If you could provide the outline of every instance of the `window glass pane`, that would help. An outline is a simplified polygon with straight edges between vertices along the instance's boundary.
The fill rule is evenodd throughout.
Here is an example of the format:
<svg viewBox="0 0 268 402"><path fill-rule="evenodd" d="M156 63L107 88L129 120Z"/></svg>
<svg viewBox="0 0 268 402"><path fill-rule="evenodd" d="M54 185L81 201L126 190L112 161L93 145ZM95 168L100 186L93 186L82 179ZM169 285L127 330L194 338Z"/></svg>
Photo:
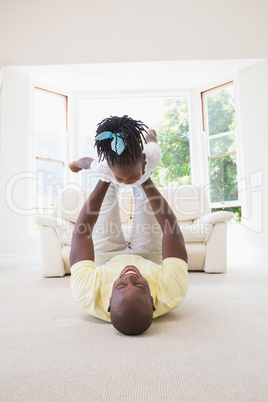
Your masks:
<svg viewBox="0 0 268 402"><path fill-rule="evenodd" d="M234 86L231 82L227 84L204 92L202 97L203 101L203 105L204 117L203 126L207 134L208 148L208 169L210 188L210 199L211 203L217 203L234 202L237 206L238 196L237 173L236 146L236 120L235 109Z"/></svg>
<svg viewBox="0 0 268 402"><path fill-rule="evenodd" d="M210 144L210 156L220 155L219 154L231 152L235 152L236 148L235 139L235 134L229 134L231 135L226 135L222 137L215 138L211 138L209 142Z"/></svg>
<svg viewBox="0 0 268 402"><path fill-rule="evenodd" d="M162 164L157 167L152 175L157 185L166 185L171 182L175 184L186 184L191 182L190 161L189 134L188 107L188 98L175 98L145 97L143 98L124 98L102 99L80 99L80 140L81 148L80 155L83 156L97 157L94 147L94 140L97 124L105 118L113 115L122 116L126 114L134 119L141 120L150 128L156 128L158 135L158 142L162 151ZM83 185L89 186L93 179L90 176L90 171L84 171L82 175L83 179Z"/></svg>
<svg viewBox="0 0 268 402"><path fill-rule="evenodd" d="M62 155L61 154L61 144L62 143L57 140L51 139L52 138L37 137L36 140L36 156L40 157L56 159L61 159Z"/></svg>
<svg viewBox="0 0 268 402"><path fill-rule="evenodd" d="M207 102L208 124L208 134L211 135L233 131L235 128L235 118L234 95L234 89L232 85L231 86L227 86L223 89L217 89L212 91L206 95Z"/></svg>
<svg viewBox="0 0 268 402"><path fill-rule="evenodd" d="M154 182L159 186L167 186L168 184L177 185L191 184L190 146L189 133L188 98L167 98L163 100L163 116L157 126L158 136L158 140L162 153L162 163L155 170L152 175Z"/></svg>
<svg viewBox="0 0 268 402"><path fill-rule="evenodd" d="M210 160L209 168L210 178L210 188L211 202L233 201L238 199L237 174L236 155L221 157Z"/></svg>
<svg viewBox="0 0 268 402"><path fill-rule="evenodd" d="M47 213L52 213L54 206L54 202L63 186L63 176L64 178L63 164L59 163L39 160L36 160L37 186L37 196L36 203L38 212Z"/></svg>

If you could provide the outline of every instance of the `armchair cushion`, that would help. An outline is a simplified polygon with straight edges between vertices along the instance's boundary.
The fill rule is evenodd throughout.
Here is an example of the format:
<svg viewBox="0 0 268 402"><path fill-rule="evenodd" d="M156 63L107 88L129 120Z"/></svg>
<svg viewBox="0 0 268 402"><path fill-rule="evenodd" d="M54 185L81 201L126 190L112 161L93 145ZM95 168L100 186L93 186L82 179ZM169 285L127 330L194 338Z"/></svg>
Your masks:
<svg viewBox="0 0 268 402"><path fill-rule="evenodd" d="M202 186L185 185L183 186L170 186L162 188L158 188L159 191L168 202L171 207L177 218L179 222L186 221L196 219L205 214L210 213L210 210L207 197Z"/></svg>
<svg viewBox="0 0 268 402"><path fill-rule="evenodd" d="M58 198L54 214L56 217L61 218L72 223L75 223L82 208L86 200L91 193L87 191L82 191L78 185L77 187L67 187L63 189Z"/></svg>
<svg viewBox="0 0 268 402"><path fill-rule="evenodd" d="M65 219L59 218L54 216L44 215L38 215L36 219L36 222L42 227L50 227L54 229L58 237L61 244L63 245L67 244L69 245L71 244L72 234L74 226L74 223L70 222Z"/></svg>
<svg viewBox="0 0 268 402"><path fill-rule="evenodd" d="M225 223L232 219L233 213L225 211L216 211L218 212L209 213L202 216L192 221L192 223L188 222L179 222L180 228L182 232L184 239L186 243L199 242L207 242L213 230L213 226L219 223Z"/></svg>
<svg viewBox="0 0 268 402"><path fill-rule="evenodd" d="M234 214L230 212L226 211L216 211L218 212L214 212L207 214L204 215L195 220L194 221L195 224L201 223L210 223L211 225L215 225L216 223L223 222L227 222L231 220Z"/></svg>
<svg viewBox="0 0 268 402"><path fill-rule="evenodd" d="M213 225L209 223L207 224L203 224L203 222L193 223L191 224L183 222L179 223L179 225L184 238L185 243L205 242L206 240L210 235L213 229Z"/></svg>

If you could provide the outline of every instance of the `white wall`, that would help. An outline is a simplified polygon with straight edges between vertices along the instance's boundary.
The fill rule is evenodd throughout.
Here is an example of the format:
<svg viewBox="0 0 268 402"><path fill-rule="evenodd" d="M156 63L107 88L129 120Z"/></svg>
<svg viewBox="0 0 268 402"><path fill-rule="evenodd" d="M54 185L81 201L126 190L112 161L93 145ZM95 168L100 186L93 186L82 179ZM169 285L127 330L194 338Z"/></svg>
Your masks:
<svg viewBox="0 0 268 402"><path fill-rule="evenodd" d="M0 19L0 29L1 47L0 62L12 65L72 64L85 63L172 60L196 60L264 58L268 56L268 26L267 22L268 8L268 0L165 0L56 0L37 1L33 0L1 0Z"/></svg>
<svg viewBox="0 0 268 402"><path fill-rule="evenodd" d="M267 211L268 199L268 187L267 183L268 167L268 157L267 153L268 147L268 64L266 60L251 67L241 70L238 75L239 91L238 90L239 102L238 114L239 120L238 141L242 151L240 155L241 168L240 177L241 194L243 201L243 223L247 229L245 235L249 243L255 251L256 256L268 258L268 215Z"/></svg>
<svg viewBox="0 0 268 402"><path fill-rule="evenodd" d="M35 234L30 231L30 224L29 213L33 213L30 194L33 188L33 180L29 178L33 171L33 161L31 145L32 144L31 131L31 121L30 110L31 98L29 77L21 73L6 70L4 75L2 88L1 92L0 115L1 122L0 129L1 138L0 143L1 147L0 162L0 192L1 196L0 203L1 222L0 239L0 263L4 258L5 264L9 264L7 260L11 258L10 263L12 266L12 258L19 258L21 263L23 259L30 255L39 253L40 247L40 242L38 233ZM14 181L13 185L10 184Z"/></svg>

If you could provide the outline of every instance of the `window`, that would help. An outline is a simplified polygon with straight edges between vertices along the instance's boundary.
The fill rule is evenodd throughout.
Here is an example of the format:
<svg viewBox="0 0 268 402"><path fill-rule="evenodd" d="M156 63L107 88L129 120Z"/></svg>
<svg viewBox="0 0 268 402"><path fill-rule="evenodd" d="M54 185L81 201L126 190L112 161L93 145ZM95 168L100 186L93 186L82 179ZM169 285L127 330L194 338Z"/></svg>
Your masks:
<svg viewBox="0 0 268 402"><path fill-rule="evenodd" d="M234 98L234 87L232 82L220 86L203 92L201 95L202 100L203 120L203 129L206 135L207 141L208 163L208 170L210 189L210 197L211 207L215 208L222 207L231 207L240 205L238 198L237 171L236 136L236 122Z"/></svg>
<svg viewBox="0 0 268 402"><path fill-rule="evenodd" d="M178 184L187 184L191 182L189 134L188 97L149 97L142 97L87 99L80 99L79 110L80 155L95 158L97 157L94 147L94 140L97 124L105 118L111 115L123 116L125 113L134 119L141 120L150 128L156 128L158 135L158 142L162 151L162 163L157 167L152 175L153 179L158 186L164 186L169 183ZM92 188L96 183L96 179L90 175L90 171L82 171L82 188Z"/></svg>
<svg viewBox="0 0 268 402"><path fill-rule="evenodd" d="M35 144L35 153L37 181L35 205L39 213L51 213L54 208L54 203L57 196L63 185L64 179L64 160L66 159L67 127L67 117L68 97L64 95L59 94L38 88L35 88L34 95L34 122Z"/></svg>

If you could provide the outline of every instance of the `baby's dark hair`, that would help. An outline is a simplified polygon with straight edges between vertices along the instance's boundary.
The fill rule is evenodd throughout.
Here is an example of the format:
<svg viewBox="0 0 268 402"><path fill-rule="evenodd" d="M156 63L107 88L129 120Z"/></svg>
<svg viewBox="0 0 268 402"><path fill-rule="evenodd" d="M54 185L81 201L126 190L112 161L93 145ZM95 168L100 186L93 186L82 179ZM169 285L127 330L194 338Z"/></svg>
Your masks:
<svg viewBox="0 0 268 402"><path fill-rule="evenodd" d="M146 141L143 134L148 128L142 121L135 120L125 115L123 117L111 116L105 119L99 123L96 132L96 136L106 131L108 131L114 134L121 134L125 144L125 149L120 155L111 148L112 137L101 140L96 140L95 145L97 149L97 153L99 158L99 162L105 158L110 166L121 166L137 162L141 158L143 150L143 140Z"/></svg>

